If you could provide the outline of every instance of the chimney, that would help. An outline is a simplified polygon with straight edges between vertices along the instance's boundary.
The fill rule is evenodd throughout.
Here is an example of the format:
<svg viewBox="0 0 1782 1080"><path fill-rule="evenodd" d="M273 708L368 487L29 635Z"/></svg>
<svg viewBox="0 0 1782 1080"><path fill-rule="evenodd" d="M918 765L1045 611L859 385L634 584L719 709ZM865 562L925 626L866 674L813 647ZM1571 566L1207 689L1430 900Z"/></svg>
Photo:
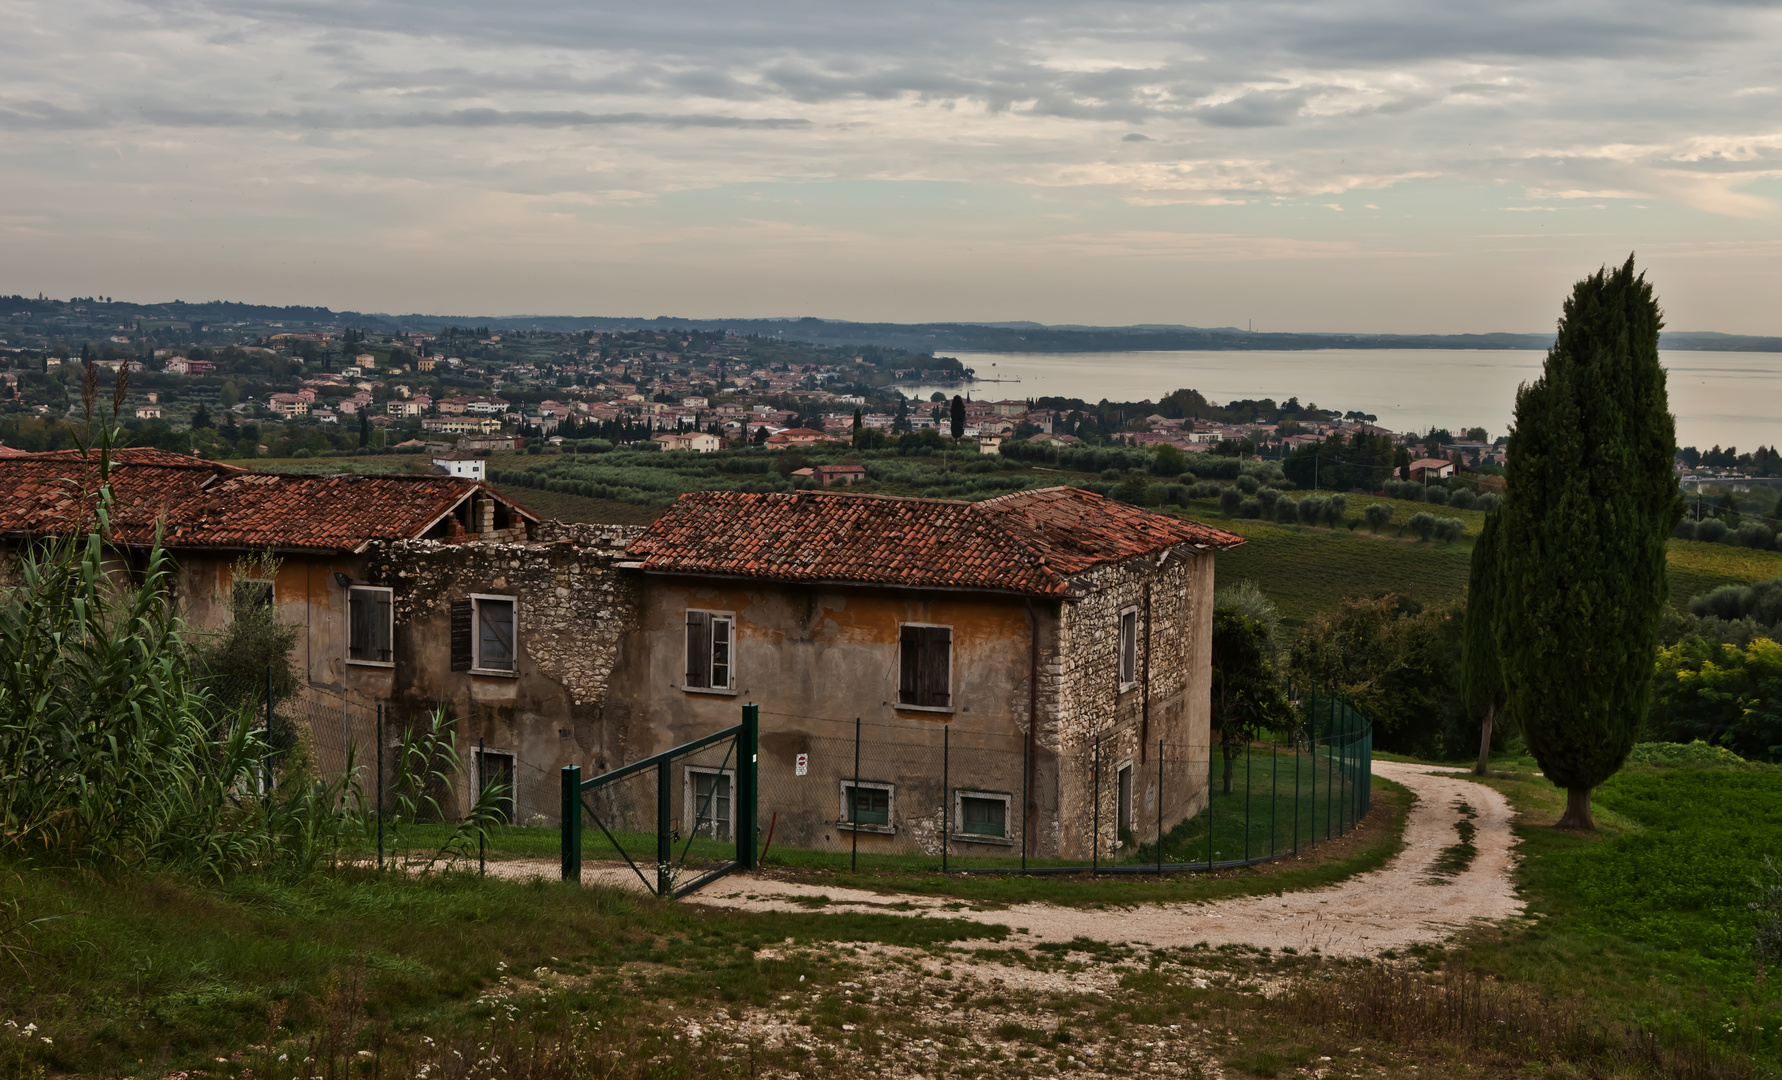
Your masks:
<svg viewBox="0 0 1782 1080"><path fill-rule="evenodd" d="M484 497L477 500L476 506L478 517L478 532L485 534L494 532L494 526L495 506L493 500Z"/></svg>

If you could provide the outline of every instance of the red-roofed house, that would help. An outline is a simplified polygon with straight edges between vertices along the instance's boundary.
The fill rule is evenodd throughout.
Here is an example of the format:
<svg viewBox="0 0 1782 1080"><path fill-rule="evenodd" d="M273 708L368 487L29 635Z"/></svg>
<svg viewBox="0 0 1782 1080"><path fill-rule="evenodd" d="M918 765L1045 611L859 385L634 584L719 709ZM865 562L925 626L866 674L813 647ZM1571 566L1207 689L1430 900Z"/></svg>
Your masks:
<svg viewBox="0 0 1782 1080"><path fill-rule="evenodd" d="M781 837L798 846L845 848L857 837L861 850L939 850L943 804L950 805L952 851L1090 857L1096 785L1088 766L1098 742L1103 766L1100 847L1108 854L1122 830L1145 839L1205 806L1209 744L1211 619L1215 553L1243 542L1235 535L1070 488L1051 488L975 502L826 493L701 492L685 495L627 548L638 620L621 645L602 715L628 732L630 761L731 723L740 701L762 701L761 768ZM872 726L876 750L855 785L849 748L856 716ZM943 729L951 731L951 790L942 790L940 770L913 765L939 755ZM1159 743L1177 767L1159 805L1156 783ZM858 830L844 824L849 799L865 808ZM804 779L791 783L797 755L806 754Z"/></svg>

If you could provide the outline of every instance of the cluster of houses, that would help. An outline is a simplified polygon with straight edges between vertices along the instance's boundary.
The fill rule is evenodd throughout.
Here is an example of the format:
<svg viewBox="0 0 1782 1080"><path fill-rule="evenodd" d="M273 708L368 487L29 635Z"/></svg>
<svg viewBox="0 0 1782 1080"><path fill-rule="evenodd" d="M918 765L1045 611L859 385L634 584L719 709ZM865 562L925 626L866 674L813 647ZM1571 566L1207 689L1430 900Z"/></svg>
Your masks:
<svg viewBox="0 0 1782 1080"><path fill-rule="evenodd" d="M761 815L775 815L781 844L840 850L857 839L861 850L1025 851L1076 859L1155 837L1206 804L1215 559L1241 537L1062 486L974 502L824 492L687 494L649 527L585 526L545 520L472 475L294 475L262 473L151 449L122 449L114 457L109 541L120 571L138 567L159 535L179 563L175 598L197 633L221 629L249 555L270 551L280 562L263 595L301 633L292 657L308 686L364 708L384 707L395 731L443 703L483 774L554 777L572 763L595 776L731 725L745 701L762 705L761 769L780 778L762 798ZM12 580L20 545L88 527L98 474L79 452L0 455L0 586ZM864 769L833 748L859 717L896 753L875 755ZM685 791L729 790L724 769L685 765ZM677 829L729 827L697 817L691 799L672 809ZM1175 762L1201 762L1158 787L1159 747ZM918 766L946 738L953 749L948 771ZM850 484L849 466L819 467L824 488Z"/></svg>

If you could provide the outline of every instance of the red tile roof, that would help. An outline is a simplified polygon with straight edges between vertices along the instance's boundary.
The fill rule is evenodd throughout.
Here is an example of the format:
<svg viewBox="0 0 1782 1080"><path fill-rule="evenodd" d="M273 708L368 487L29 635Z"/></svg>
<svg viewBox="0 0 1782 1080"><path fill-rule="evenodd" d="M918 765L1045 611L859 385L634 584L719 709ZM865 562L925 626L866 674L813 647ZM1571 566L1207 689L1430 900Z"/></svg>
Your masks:
<svg viewBox="0 0 1782 1080"><path fill-rule="evenodd" d="M419 536L478 488L535 522L536 516L476 481L432 475L296 475L253 472L223 464L152 449L116 450L110 478L114 499L111 521L115 541L135 545L152 544L158 520L165 522L165 542L171 547L272 548L306 550L358 550L370 541L409 539ZM0 458L0 534L55 534L90 526L98 471L77 450Z"/></svg>
<svg viewBox="0 0 1782 1080"><path fill-rule="evenodd" d="M1072 574L1180 544L1222 549L1244 543L1241 537L1201 524L1150 512L1074 488L1058 487L1022 492L978 502L831 493L760 494L720 491L687 493L627 548L647 571L732 575L794 581L847 581L921 587L976 588L1051 596L1067 595Z"/></svg>

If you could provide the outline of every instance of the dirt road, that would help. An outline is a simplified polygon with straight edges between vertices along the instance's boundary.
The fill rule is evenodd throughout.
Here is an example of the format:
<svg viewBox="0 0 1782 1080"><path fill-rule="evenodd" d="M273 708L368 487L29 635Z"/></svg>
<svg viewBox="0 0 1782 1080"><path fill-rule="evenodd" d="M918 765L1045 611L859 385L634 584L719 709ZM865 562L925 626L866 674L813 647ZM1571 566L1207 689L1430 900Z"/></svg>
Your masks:
<svg viewBox="0 0 1782 1080"><path fill-rule="evenodd" d="M1146 904L1111 910L1088 910L1033 902L992 911L946 910L956 900L884 895L739 875L718 882L686 902L750 910L811 910L797 899L823 896L830 902L820 910L890 913L964 919L1025 929L1024 942L1066 942L1078 938L1168 946L1235 943L1357 957L1442 940L1471 921L1505 919L1523 910L1510 880L1515 858L1510 809L1499 792L1463 778L1464 772L1389 762L1374 762L1374 773L1409 787L1418 797L1406 826L1404 850L1382 868L1325 888L1277 896L1259 896L1205 904ZM1451 851L1460 841L1456 827L1462 816L1458 803L1470 808L1475 852L1462 870L1465 853Z"/></svg>

